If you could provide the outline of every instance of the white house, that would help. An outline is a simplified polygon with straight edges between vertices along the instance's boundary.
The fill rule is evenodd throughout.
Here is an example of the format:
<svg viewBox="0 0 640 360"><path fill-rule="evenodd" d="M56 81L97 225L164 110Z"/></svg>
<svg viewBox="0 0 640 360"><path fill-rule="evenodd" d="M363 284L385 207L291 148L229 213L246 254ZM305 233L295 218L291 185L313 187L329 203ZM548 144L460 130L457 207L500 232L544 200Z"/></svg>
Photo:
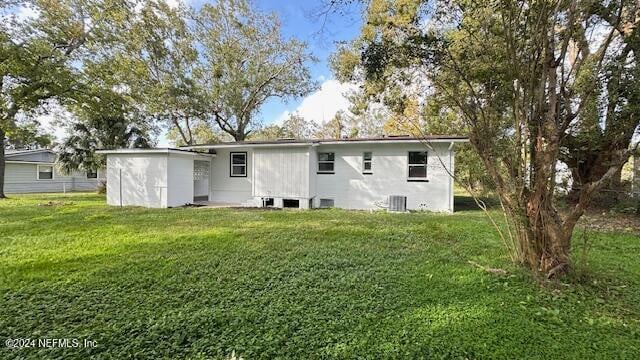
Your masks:
<svg viewBox="0 0 640 360"><path fill-rule="evenodd" d="M57 169L56 164L57 155L52 149L38 149L36 150L6 150L5 159L5 178L4 191L7 193L30 193L53 192L90 191L94 191L102 180L104 174L100 171L94 172L75 172L71 174L63 174Z"/></svg>
<svg viewBox="0 0 640 360"><path fill-rule="evenodd" d="M180 206L201 201L236 206L311 208L334 207L350 209L383 209L392 205L409 210L453 211L453 179L449 174L454 172L454 145L468 140L459 136L428 136L423 138L405 137L387 137L363 139L248 141L189 146L178 149L133 149L103 150L98 152L107 155L107 204L123 206L131 205L160 208Z"/></svg>

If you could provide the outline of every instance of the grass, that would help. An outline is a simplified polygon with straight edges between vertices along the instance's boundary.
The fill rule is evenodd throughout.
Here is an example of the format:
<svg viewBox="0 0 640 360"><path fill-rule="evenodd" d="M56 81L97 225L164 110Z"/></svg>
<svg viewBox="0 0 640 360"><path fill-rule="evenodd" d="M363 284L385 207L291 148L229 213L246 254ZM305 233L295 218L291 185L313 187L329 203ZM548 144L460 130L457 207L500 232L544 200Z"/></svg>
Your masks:
<svg viewBox="0 0 640 360"><path fill-rule="evenodd" d="M107 207L99 195L75 194L64 197L59 195L24 195L0 202L0 338L72 338L96 340L96 348L0 348L0 358L211 358L229 358L233 352L245 359L268 358L304 359L323 358L637 358L640 353L640 240L632 235L620 233L591 233L589 276L575 283L538 286L526 272L512 266L482 212L464 211L452 215L371 213L335 210L279 211L188 208L161 210ZM509 276L497 276L469 264L468 260L509 271Z"/></svg>

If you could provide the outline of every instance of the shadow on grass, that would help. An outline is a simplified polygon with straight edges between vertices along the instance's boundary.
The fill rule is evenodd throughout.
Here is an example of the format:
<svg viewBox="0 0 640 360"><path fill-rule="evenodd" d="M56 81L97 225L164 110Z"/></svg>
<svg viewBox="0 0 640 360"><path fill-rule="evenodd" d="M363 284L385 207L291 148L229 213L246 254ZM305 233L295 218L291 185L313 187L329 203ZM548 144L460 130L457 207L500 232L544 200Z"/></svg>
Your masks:
<svg viewBox="0 0 640 360"><path fill-rule="evenodd" d="M456 195L454 198L454 208L456 212L461 211L475 211L473 210L482 211L475 202L472 196L468 195ZM488 196L484 196L479 198L481 200L486 204L489 209L496 209L500 207L500 204L497 198Z"/></svg>

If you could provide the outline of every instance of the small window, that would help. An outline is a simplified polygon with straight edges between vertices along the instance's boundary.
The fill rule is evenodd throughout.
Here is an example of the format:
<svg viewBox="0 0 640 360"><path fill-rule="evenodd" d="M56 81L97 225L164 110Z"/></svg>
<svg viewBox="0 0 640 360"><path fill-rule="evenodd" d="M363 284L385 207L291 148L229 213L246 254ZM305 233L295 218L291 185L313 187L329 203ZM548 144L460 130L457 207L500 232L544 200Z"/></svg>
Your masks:
<svg viewBox="0 0 640 360"><path fill-rule="evenodd" d="M52 180L53 178L53 166L47 165L38 165L37 168L37 179L40 180Z"/></svg>
<svg viewBox="0 0 640 360"><path fill-rule="evenodd" d="M427 174L427 152L409 152L408 157L408 176L409 180L426 180Z"/></svg>
<svg viewBox="0 0 640 360"><path fill-rule="evenodd" d="M274 198L263 198L263 207L273 207L274 205Z"/></svg>
<svg viewBox="0 0 640 360"><path fill-rule="evenodd" d="M364 152L363 155L363 166L362 170L363 174L372 174L372 152Z"/></svg>
<svg viewBox="0 0 640 360"><path fill-rule="evenodd" d="M335 157L335 153L331 152L332 153L327 152L323 153L318 153L318 173L323 174L334 174Z"/></svg>
<svg viewBox="0 0 640 360"><path fill-rule="evenodd" d="M230 152L230 177L247 177L247 152Z"/></svg>
<svg viewBox="0 0 640 360"><path fill-rule="evenodd" d="M299 208L299 200L295 199L283 199L283 207L286 208Z"/></svg>
<svg viewBox="0 0 640 360"><path fill-rule="evenodd" d="M319 207L322 208L330 208L334 207L334 199L320 199L320 202Z"/></svg>
<svg viewBox="0 0 640 360"><path fill-rule="evenodd" d="M86 178L89 179L97 179L98 176L97 171L94 171L90 170L86 172Z"/></svg>

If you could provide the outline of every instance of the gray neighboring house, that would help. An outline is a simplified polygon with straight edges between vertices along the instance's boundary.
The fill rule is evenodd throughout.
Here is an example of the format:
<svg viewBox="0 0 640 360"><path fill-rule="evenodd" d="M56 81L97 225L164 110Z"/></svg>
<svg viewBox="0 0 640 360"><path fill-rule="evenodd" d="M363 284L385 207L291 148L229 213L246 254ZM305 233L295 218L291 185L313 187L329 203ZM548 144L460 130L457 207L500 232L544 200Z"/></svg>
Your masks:
<svg viewBox="0 0 640 360"><path fill-rule="evenodd" d="M56 166L57 155L53 150L47 149L39 149L37 150L6 150L6 156L5 179L4 189L5 193L33 193L56 192L87 191L95 191L100 182L104 180L104 175L102 171L92 173L88 172L76 172L68 175L60 173Z"/></svg>

